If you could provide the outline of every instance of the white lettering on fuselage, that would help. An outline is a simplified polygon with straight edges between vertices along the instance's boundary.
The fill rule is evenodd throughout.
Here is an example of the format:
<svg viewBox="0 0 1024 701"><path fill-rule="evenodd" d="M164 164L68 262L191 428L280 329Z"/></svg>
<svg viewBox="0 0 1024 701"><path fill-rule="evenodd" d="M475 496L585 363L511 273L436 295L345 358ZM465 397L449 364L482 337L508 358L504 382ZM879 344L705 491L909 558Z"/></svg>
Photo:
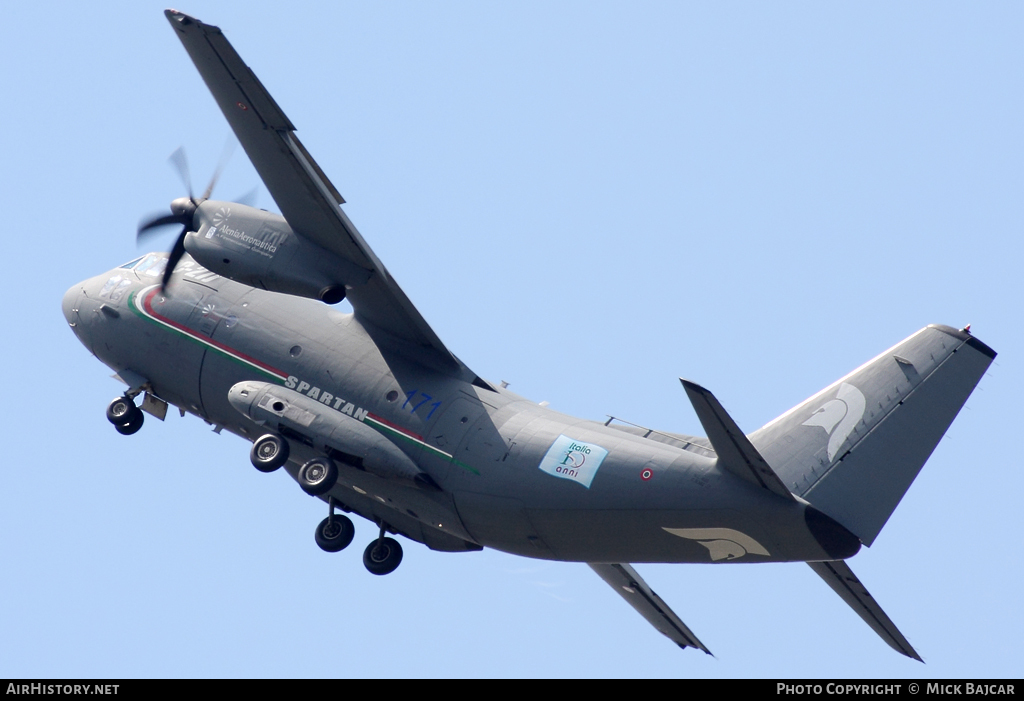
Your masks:
<svg viewBox="0 0 1024 701"><path fill-rule="evenodd" d="M285 382L285 388L294 390L320 402L321 403L362 422L368 414L367 410L319 388L294 376L289 376Z"/></svg>
<svg viewBox="0 0 1024 701"><path fill-rule="evenodd" d="M223 222L220 226L212 227L205 237L210 238L216 234L232 238L248 245L250 249L264 254L268 253L272 255L277 251L276 241L272 240L260 239L247 234L243 231L233 228Z"/></svg>

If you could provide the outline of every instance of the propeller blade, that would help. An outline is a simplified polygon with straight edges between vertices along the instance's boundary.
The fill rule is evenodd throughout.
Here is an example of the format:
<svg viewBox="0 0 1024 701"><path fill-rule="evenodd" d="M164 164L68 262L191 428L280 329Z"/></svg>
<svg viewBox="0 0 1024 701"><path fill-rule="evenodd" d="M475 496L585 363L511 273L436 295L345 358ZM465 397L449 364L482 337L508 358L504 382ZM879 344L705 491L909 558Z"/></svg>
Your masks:
<svg viewBox="0 0 1024 701"><path fill-rule="evenodd" d="M180 147L173 152L169 158L170 162L174 165L188 191L189 199L194 199L191 182L190 173L187 157L183 147Z"/></svg>
<svg viewBox="0 0 1024 701"><path fill-rule="evenodd" d="M182 215L176 214L169 214L155 217L144 223L140 224L137 233L137 241L139 241L151 233L153 229L167 225L173 224L182 225L187 225L187 223Z"/></svg>
<svg viewBox="0 0 1024 701"><path fill-rule="evenodd" d="M193 194L188 160L183 147L176 149L169 158L188 190L188 198L178 198L171 202L171 214L156 216L140 224L137 234L137 241L149 235L154 229L171 224L181 225L182 229L170 251L161 282L161 291L166 294L166 288L172 277L177 265L185 253L185 238L194 222L195 215L202 202L210 197L215 186L230 157L235 143L229 139L216 169L201 199L197 201ZM250 196L255 195L254 189Z"/></svg>
<svg viewBox="0 0 1024 701"><path fill-rule="evenodd" d="M234 140L229 137L226 143L220 159L208 185L201 199L209 199L218 180L231 157L234 149Z"/></svg>
<svg viewBox="0 0 1024 701"><path fill-rule="evenodd" d="M175 267L185 253L184 241L189 228L185 225L179 235L170 253L164 272L161 284L161 292L165 292L167 285L171 278Z"/></svg>
<svg viewBox="0 0 1024 701"><path fill-rule="evenodd" d="M233 201L242 205L251 207L255 206L256 200L258 193L258 187L255 187Z"/></svg>

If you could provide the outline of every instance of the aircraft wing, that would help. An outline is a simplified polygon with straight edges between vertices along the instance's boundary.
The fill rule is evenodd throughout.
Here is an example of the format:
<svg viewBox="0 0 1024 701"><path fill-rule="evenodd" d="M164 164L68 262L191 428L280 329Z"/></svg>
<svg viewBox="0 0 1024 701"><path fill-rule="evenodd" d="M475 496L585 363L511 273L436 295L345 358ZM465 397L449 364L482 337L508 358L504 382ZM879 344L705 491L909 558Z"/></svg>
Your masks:
<svg viewBox="0 0 1024 701"><path fill-rule="evenodd" d="M923 663L922 659L843 560L836 561L808 562L809 566L891 647L902 654Z"/></svg>
<svg viewBox="0 0 1024 701"><path fill-rule="evenodd" d="M682 648L691 647L704 651L708 655L712 654L668 606L647 584L629 564L588 564L591 568L639 613L660 632Z"/></svg>
<svg viewBox="0 0 1024 701"><path fill-rule="evenodd" d="M249 67L243 61L219 29L175 10L166 10L165 14L221 109L235 134L293 231L341 258L348 297L358 318L398 338L430 351L429 355L445 369L464 370L464 366L448 351L369 247L340 207L344 200L295 135L295 128Z"/></svg>

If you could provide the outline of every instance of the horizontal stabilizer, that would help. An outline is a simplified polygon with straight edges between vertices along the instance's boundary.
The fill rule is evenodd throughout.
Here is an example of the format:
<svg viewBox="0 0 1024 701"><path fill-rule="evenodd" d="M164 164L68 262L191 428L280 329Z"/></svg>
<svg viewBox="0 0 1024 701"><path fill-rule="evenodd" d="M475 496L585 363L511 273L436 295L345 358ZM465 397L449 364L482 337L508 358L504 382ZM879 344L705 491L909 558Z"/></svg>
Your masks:
<svg viewBox="0 0 1024 701"><path fill-rule="evenodd" d="M639 613L660 632L682 648L691 647L704 651L708 655L712 654L668 606L646 583L629 564L590 564L589 566Z"/></svg>
<svg viewBox="0 0 1024 701"><path fill-rule="evenodd" d="M719 466L726 471L767 489L782 497L793 500L792 494L753 445L747 438L711 392L693 382L680 378L682 384L717 456Z"/></svg>
<svg viewBox="0 0 1024 701"><path fill-rule="evenodd" d="M810 562L808 564L887 644L900 653L923 663L922 659L843 560L836 561Z"/></svg>

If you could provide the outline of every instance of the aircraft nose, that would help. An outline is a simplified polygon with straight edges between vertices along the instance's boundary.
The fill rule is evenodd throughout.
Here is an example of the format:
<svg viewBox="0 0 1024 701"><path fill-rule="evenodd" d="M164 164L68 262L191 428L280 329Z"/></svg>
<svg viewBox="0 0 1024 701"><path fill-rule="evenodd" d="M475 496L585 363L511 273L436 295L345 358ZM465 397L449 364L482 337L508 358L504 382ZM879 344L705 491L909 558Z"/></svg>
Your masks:
<svg viewBox="0 0 1024 701"><path fill-rule="evenodd" d="M62 301L62 311L69 325L73 328L77 326L78 322L78 303L82 293L82 286L80 283L72 286L64 295Z"/></svg>

